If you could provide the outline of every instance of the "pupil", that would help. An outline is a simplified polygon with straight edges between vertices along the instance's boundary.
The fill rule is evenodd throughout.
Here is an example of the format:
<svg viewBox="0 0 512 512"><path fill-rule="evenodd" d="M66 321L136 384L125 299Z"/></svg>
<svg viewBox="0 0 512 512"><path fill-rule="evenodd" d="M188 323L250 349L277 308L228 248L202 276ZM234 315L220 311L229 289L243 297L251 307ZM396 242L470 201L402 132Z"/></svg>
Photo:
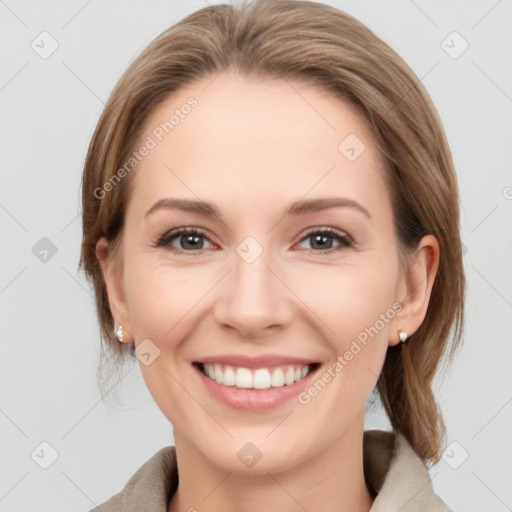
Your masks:
<svg viewBox="0 0 512 512"><path fill-rule="evenodd" d="M321 249L325 249L325 240L330 238L324 235L316 235L314 237L315 245L320 239L320 241L323 240L323 242L320 242L320 247Z"/></svg>
<svg viewBox="0 0 512 512"><path fill-rule="evenodd" d="M182 244L183 248L187 248L187 244L189 244L189 241L192 240L192 242L189 247L192 248L197 248L197 244L198 240L200 240L201 237L196 235L184 235L186 236L182 237L182 241L184 239L185 240L185 244Z"/></svg>

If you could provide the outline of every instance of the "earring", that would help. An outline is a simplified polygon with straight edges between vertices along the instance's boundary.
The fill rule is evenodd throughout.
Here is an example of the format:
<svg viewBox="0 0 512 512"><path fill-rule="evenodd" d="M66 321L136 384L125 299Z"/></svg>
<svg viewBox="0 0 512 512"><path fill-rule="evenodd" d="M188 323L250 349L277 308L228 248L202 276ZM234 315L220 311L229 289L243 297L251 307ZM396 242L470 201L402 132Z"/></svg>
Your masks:
<svg viewBox="0 0 512 512"><path fill-rule="evenodd" d="M123 343L123 334L122 329L123 329L122 325L120 325L116 333L116 335L118 339L119 342Z"/></svg>
<svg viewBox="0 0 512 512"><path fill-rule="evenodd" d="M399 338L402 343L404 344L408 337L408 333L404 331L403 331L401 327L400 326L397 330Z"/></svg>

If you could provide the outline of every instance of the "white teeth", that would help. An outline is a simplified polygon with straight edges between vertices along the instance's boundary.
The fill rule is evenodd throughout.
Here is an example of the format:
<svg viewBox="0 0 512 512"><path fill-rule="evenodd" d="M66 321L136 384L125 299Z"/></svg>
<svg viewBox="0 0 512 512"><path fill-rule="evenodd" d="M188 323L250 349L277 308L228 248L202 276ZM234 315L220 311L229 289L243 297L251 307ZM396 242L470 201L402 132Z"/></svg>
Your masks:
<svg viewBox="0 0 512 512"><path fill-rule="evenodd" d="M272 373L271 382L271 386L274 387L280 387L284 386L285 383L284 374L283 370L280 368L276 368Z"/></svg>
<svg viewBox="0 0 512 512"><path fill-rule="evenodd" d="M214 366L214 379L217 381L222 381L223 378L223 374L220 365L216 364Z"/></svg>
<svg viewBox="0 0 512 512"><path fill-rule="evenodd" d="M267 389L271 387L271 376L269 370L265 369L258 369L254 372L253 381L253 387L256 389Z"/></svg>
<svg viewBox="0 0 512 512"><path fill-rule="evenodd" d="M236 382L236 375L232 367L226 367L224 371L222 382L224 385L229 386L235 386Z"/></svg>
<svg viewBox="0 0 512 512"><path fill-rule="evenodd" d="M284 376L285 382L286 385L290 385L294 383L295 379L295 373L293 368L291 367L289 367L286 372Z"/></svg>
<svg viewBox="0 0 512 512"><path fill-rule="evenodd" d="M252 373L249 369L243 368L238 368L236 372L236 377L235 386L241 388L253 388L253 377ZM223 383L222 379L219 379L218 383Z"/></svg>
<svg viewBox="0 0 512 512"><path fill-rule="evenodd" d="M280 387L287 385L291 385L305 377L309 372L309 366L288 366L275 368L271 370L264 368L257 369L253 371L249 369L241 367L235 368L218 364L204 364L204 373L213 380L226 386L234 386L238 388L249 389L266 389Z"/></svg>

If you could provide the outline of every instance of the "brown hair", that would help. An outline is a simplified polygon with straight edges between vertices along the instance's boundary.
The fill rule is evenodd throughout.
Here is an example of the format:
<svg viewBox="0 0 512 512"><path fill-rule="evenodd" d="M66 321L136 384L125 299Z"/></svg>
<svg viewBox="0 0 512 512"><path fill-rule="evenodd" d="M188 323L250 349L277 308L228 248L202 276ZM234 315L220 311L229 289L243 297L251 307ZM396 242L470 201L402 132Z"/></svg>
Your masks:
<svg viewBox="0 0 512 512"><path fill-rule="evenodd" d="M113 91L101 116L89 147L82 180L83 234L80 263L94 287L102 337L102 357L108 352L116 364L124 361L128 349L113 337L114 326L102 273L95 254L95 245L99 238L106 237L117 251L122 235L124 213L128 198L130 174L100 198L97 191L112 179L134 147L142 125L150 112L172 93L198 79L230 69L248 77L294 78L318 85L356 106L369 123L388 165L386 177L393 206L396 231L403 254L415 248L423 235L434 234L440 245L440 261L425 320L406 345L389 346L377 389L393 428L404 435L423 460L439 461L446 429L432 390L433 379L444 355L450 363L462 337L465 283L459 227L458 188L450 151L438 114L418 78L401 58L368 28L344 12L320 3L296 0L257 0L237 7L226 4L211 6L198 10L165 31L150 44L128 68Z"/></svg>

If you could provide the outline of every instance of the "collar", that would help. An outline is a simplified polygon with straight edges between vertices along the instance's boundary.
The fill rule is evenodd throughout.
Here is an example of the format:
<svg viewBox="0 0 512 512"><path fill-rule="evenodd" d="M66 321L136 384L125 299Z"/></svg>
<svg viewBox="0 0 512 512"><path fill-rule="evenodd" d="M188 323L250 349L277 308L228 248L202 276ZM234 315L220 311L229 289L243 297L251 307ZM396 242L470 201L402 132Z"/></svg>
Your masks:
<svg viewBox="0 0 512 512"><path fill-rule="evenodd" d="M427 467L402 434L380 430L366 430L363 437L363 464L366 483L375 499L369 512L451 512L450 508L435 494ZM168 502L178 487L178 476L175 447L168 446L159 450L138 469L120 492L90 512L167 512Z"/></svg>

